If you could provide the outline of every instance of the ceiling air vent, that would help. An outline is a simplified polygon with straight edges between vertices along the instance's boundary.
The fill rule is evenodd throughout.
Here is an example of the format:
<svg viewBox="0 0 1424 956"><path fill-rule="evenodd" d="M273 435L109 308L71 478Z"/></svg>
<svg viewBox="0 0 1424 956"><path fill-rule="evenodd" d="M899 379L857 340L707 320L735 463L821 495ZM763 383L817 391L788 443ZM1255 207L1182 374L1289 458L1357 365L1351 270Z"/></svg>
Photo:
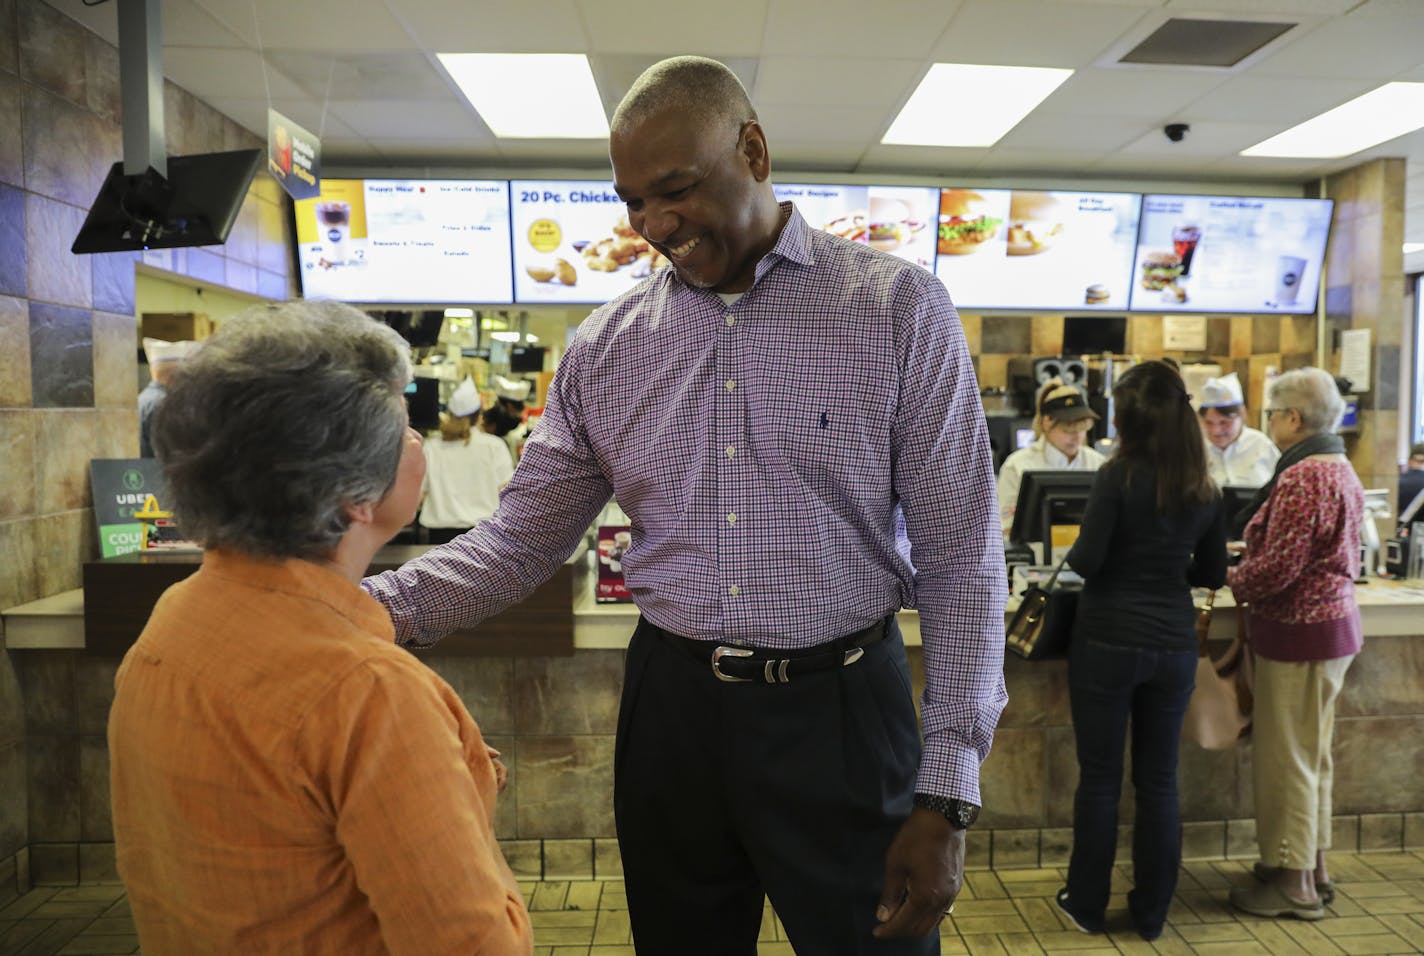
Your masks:
<svg viewBox="0 0 1424 956"><path fill-rule="evenodd" d="M1124 63L1214 67L1231 67L1297 25L1290 23L1174 18L1168 20L1142 42L1118 60Z"/></svg>

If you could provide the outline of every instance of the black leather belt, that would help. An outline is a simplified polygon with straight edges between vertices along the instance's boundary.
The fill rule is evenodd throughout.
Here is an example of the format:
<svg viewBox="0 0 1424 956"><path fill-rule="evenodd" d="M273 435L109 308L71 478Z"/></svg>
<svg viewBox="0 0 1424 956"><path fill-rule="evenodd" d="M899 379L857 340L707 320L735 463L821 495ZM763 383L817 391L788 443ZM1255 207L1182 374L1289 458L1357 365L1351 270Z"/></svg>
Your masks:
<svg viewBox="0 0 1424 956"><path fill-rule="evenodd" d="M809 648L792 650L744 647L686 638L668 631L644 619L640 623L640 627L686 652L697 661L709 664L714 675L720 680L730 682L764 682L770 684L786 684L795 676L838 667L851 666L863 656L864 648L886 638L888 617L860 631Z"/></svg>

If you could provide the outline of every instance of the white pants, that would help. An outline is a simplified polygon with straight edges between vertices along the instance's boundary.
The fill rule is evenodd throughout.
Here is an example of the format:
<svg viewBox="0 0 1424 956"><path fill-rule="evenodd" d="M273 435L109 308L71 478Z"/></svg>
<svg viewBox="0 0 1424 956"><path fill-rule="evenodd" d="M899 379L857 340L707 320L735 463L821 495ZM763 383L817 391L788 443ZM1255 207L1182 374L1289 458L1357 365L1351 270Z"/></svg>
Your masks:
<svg viewBox="0 0 1424 956"><path fill-rule="evenodd" d="M1255 657L1253 736L1253 778L1260 859L1268 865L1297 870L1314 870L1317 851L1331 847L1333 767L1332 748L1335 705L1354 655L1336 659L1305 662L1282 662Z"/></svg>

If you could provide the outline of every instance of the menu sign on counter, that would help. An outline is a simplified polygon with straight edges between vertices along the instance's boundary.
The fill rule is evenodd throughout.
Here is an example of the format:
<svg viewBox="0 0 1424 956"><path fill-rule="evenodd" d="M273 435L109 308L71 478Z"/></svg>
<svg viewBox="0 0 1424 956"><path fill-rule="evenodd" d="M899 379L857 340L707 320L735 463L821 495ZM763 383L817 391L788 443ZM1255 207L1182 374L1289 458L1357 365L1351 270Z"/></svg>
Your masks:
<svg viewBox="0 0 1424 956"><path fill-rule="evenodd" d="M1120 311L1128 307L1140 202L1137 194L954 189L940 192L936 237L938 253L935 270L960 308L1030 308Z"/></svg>
<svg viewBox="0 0 1424 956"><path fill-rule="evenodd" d="M935 252L934 223L939 191L932 187L907 187L792 184L773 187L778 201L792 201L809 225L853 241L864 243L928 269L932 268Z"/></svg>
<svg viewBox="0 0 1424 956"><path fill-rule="evenodd" d="M1144 196L1131 305L1133 310L1162 311L1306 314L1314 311L1333 205L1332 200L1148 194Z"/></svg>
<svg viewBox="0 0 1424 956"><path fill-rule="evenodd" d="M512 181L511 185L515 300L521 303L602 303L613 299L669 262L636 233L629 223L624 205L609 181Z"/></svg>
<svg viewBox="0 0 1424 956"><path fill-rule="evenodd" d="M326 180L322 180L320 197L294 203L303 296L359 302L416 303L510 303L512 299L508 185L503 181L455 180Z"/></svg>

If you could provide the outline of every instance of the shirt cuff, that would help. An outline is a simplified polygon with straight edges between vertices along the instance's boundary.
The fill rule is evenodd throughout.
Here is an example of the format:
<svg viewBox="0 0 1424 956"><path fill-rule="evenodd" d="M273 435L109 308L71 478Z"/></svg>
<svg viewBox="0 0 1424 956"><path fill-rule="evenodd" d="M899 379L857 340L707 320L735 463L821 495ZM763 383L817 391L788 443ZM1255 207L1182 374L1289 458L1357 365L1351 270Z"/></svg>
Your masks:
<svg viewBox="0 0 1424 956"><path fill-rule="evenodd" d="M978 752L973 748L955 740L948 731L927 735L914 792L954 798L982 806L980 790L980 761Z"/></svg>

